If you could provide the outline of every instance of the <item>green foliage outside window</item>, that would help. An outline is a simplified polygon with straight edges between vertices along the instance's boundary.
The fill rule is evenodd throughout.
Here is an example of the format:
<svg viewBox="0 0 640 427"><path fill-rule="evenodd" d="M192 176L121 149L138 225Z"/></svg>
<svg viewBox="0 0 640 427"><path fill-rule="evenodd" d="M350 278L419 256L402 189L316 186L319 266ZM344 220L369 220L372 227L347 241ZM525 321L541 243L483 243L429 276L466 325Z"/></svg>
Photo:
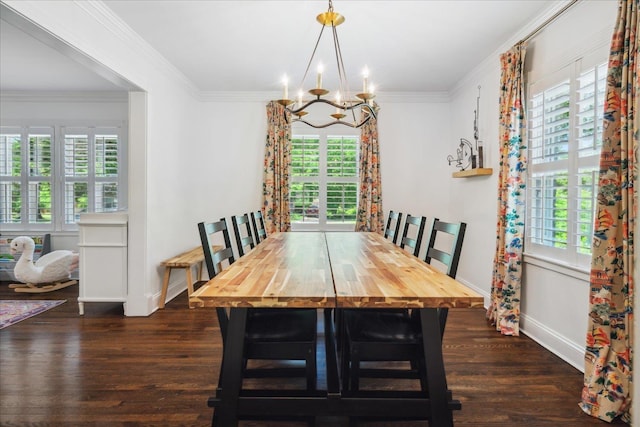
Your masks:
<svg viewBox="0 0 640 427"><path fill-rule="evenodd" d="M564 176L555 177L554 189L553 222L553 228L554 232L553 239L553 246L561 248L566 248L567 237L568 209L568 179L566 175Z"/></svg>
<svg viewBox="0 0 640 427"><path fill-rule="evenodd" d="M49 135L43 136L32 136L29 137L29 166L30 176L52 177L52 172L51 168L52 162L52 152L51 139ZM36 188L37 212L36 223L50 223L52 218L51 206L51 184L48 182L40 182Z"/></svg>

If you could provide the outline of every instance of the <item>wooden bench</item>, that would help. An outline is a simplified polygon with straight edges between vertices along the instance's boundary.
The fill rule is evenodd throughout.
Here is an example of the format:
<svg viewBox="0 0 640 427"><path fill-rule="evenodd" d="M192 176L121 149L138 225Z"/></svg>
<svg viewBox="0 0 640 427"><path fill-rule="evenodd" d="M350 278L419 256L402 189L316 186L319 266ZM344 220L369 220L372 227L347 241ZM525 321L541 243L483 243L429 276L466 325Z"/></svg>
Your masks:
<svg viewBox="0 0 640 427"><path fill-rule="evenodd" d="M192 267L196 265L198 266L198 274L197 272L198 281L202 280L202 270L204 258L204 254L201 246L197 246L197 247L166 260L160 263L165 267L164 276L159 304L159 308L164 308L168 289L170 276L173 269L185 269L188 292L189 297L193 293L194 289L193 287L194 283L191 272L192 272Z"/></svg>
<svg viewBox="0 0 640 427"><path fill-rule="evenodd" d="M204 254L201 246L197 246L197 247L161 262L165 269L159 305L159 308L164 308L166 301L166 297L168 290L170 275L172 270L177 268L185 270L187 284L188 296L191 296L194 290L194 282L191 274L193 266L197 265L198 267L197 282L202 281L202 273L204 258ZM221 250L224 246L215 245L211 246L214 252Z"/></svg>

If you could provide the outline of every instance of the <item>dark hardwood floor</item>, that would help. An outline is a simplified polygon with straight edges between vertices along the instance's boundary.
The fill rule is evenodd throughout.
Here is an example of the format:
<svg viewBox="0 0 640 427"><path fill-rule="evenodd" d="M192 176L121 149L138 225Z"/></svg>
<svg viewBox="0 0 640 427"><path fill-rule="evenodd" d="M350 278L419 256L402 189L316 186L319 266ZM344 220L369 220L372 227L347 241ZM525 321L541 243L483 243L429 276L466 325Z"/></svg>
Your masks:
<svg viewBox="0 0 640 427"><path fill-rule="evenodd" d="M212 411L205 403L214 390L220 363L221 343L214 310L188 309L186 292L149 317L124 317L120 304L86 303L84 316L78 316L77 286L45 294L20 294L8 289L7 283L0 283L0 299L67 299L65 304L0 331L0 426L210 426ZM462 410L454 413L455 425L480 427L515 426L603 426L607 424L584 414L578 407L582 383L581 373L526 337L502 337L486 322L483 310L450 310L444 349L449 384L455 398L462 402ZM278 422L242 422L243 426L302 426L306 423ZM360 423L365 426L426 426L426 422Z"/></svg>

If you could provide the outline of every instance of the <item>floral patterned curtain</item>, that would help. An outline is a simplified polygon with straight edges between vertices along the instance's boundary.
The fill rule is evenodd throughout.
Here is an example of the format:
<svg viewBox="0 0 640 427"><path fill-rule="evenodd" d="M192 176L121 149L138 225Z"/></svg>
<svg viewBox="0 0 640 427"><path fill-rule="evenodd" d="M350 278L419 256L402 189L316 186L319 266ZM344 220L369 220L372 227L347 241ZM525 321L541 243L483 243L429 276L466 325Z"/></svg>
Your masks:
<svg viewBox="0 0 640 427"><path fill-rule="evenodd" d="M600 160L599 183L591 261L589 326L586 343L584 385L580 406L586 413L609 422L620 416L624 421L631 422L632 379L633 295L634 247L633 240L637 201L634 189L637 172L635 161L638 145L638 131L635 114L638 106L637 92L639 88L637 62L639 43L637 30L639 21L638 0L621 0L610 52L603 126L603 142Z"/></svg>
<svg viewBox="0 0 640 427"><path fill-rule="evenodd" d="M359 198L355 231L370 231L383 233L384 223L382 204L382 192L379 153L378 131L376 118L371 118L368 122L361 127L361 136L359 160L360 180Z"/></svg>
<svg viewBox="0 0 640 427"><path fill-rule="evenodd" d="M263 210L267 234L282 231L287 231L291 230L289 200L289 189L291 154L291 136L290 113L281 105L275 101L271 101L267 106L267 117L268 123L263 170ZM288 115L286 120L284 114Z"/></svg>
<svg viewBox="0 0 640 427"><path fill-rule="evenodd" d="M500 103L499 125L500 162L498 190L497 241L493 269L491 299L487 315L490 321L496 325L496 329L505 335L519 335L520 303L520 289L521 285L524 224L526 158L527 150L524 140L526 122L524 112L524 82L523 78L524 62L526 46L520 42L500 57L501 66Z"/></svg>

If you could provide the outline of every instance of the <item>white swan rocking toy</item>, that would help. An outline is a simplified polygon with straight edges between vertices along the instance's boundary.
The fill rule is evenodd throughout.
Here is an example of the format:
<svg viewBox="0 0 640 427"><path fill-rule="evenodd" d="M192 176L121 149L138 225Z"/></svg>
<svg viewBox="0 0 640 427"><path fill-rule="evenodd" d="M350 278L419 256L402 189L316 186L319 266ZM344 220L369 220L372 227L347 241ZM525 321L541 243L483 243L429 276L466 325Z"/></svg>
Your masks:
<svg viewBox="0 0 640 427"><path fill-rule="evenodd" d="M70 280L70 273L77 268L79 263L79 254L68 250L57 250L41 256L35 263L33 261L35 244L32 238L25 236L21 236L11 240L10 249L12 254L21 253L20 257L14 268L14 274L17 280L24 283L8 285L17 292L41 293L53 291L77 284L76 280Z"/></svg>

